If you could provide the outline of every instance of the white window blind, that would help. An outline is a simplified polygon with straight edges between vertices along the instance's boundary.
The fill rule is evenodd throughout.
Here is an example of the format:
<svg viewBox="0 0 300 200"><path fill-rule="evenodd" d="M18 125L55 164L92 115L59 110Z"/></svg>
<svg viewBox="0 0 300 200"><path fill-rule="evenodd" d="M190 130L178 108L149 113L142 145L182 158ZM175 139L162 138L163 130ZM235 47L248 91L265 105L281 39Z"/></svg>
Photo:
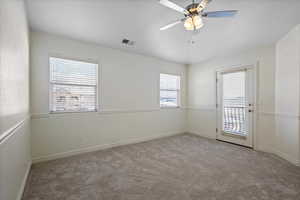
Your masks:
<svg viewBox="0 0 300 200"><path fill-rule="evenodd" d="M165 74L160 74L160 107L179 107L180 103L180 76Z"/></svg>
<svg viewBox="0 0 300 200"><path fill-rule="evenodd" d="M78 61L64 59L52 57L51 56L49 60L50 64L50 112L82 112L97 111L97 77L98 65L96 64Z"/></svg>

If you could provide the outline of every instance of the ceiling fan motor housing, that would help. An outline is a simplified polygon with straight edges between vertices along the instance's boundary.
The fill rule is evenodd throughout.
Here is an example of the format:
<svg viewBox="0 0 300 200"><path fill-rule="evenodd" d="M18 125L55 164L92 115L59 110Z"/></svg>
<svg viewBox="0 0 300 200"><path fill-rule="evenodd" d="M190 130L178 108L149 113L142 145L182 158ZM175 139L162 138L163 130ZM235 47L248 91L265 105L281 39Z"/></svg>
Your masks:
<svg viewBox="0 0 300 200"><path fill-rule="evenodd" d="M187 16L191 16L200 14L199 13L197 8L199 4L200 3L195 3L188 5L186 8L187 11L189 11L190 15L185 15Z"/></svg>

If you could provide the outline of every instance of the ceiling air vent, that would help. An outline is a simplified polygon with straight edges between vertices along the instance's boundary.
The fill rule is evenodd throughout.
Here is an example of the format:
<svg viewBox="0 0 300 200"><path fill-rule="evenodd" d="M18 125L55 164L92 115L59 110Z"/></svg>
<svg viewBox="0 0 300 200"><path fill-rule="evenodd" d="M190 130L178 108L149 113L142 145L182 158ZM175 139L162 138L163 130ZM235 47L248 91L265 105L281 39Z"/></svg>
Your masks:
<svg viewBox="0 0 300 200"><path fill-rule="evenodd" d="M122 44L129 46L133 46L135 43L135 42L127 39L123 39L122 42Z"/></svg>

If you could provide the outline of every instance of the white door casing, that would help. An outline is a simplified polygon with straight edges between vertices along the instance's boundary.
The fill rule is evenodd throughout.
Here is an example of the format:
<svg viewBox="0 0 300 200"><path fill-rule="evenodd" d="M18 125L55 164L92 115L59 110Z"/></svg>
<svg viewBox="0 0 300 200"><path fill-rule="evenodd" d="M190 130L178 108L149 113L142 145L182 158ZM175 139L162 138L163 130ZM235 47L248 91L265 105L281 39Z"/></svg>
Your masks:
<svg viewBox="0 0 300 200"><path fill-rule="evenodd" d="M253 66L248 66L229 68L217 71L217 133L216 138L220 140L241 145L249 147L253 147L254 139L253 141L255 122L255 115L254 115L256 103L256 68L252 65ZM228 94L226 91L224 92L224 85L226 86L225 89L228 91L228 87L239 88L239 86L233 85L237 83L241 83L240 89L242 88L243 97L239 98L235 98L232 100L228 100L224 93ZM228 81L230 77L235 77L239 78L239 81ZM228 92L233 94L234 92ZM237 102L239 102L237 106Z"/></svg>

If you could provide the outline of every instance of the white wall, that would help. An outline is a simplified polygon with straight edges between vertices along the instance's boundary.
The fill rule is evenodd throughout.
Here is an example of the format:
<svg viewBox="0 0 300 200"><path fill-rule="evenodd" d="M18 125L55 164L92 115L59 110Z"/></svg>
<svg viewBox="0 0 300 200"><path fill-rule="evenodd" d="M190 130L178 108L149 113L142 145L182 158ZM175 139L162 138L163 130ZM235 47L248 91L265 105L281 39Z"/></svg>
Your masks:
<svg viewBox="0 0 300 200"><path fill-rule="evenodd" d="M1 0L0 3L0 200L11 200L20 199L31 161L30 149L29 94L29 45L27 23L23 0Z"/></svg>
<svg viewBox="0 0 300 200"><path fill-rule="evenodd" d="M274 118L275 80L275 46L270 46L251 50L247 52L243 52L237 55L228 56L220 58L215 58L202 63L191 65L188 68L188 111L188 131L193 133L212 138L216 138L216 112L215 108L216 102L216 70L220 68L253 64L258 64L258 97L257 112L258 116L257 123L257 131L255 145L256 145L256 149L269 152L273 152L275 131L274 128Z"/></svg>
<svg viewBox="0 0 300 200"><path fill-rule="evenodd" d="M300 87L300 24L293 29L279 41L276 46L276 123L277 153L291 162L300 164L300 149L299 145L300 141L299 123Z"/></svg>
<svg viewBox="0 0 300 200"><path fill-rule="evenodd" d="M146 56L129 53L115 49L107 48L87 43L39 32L31 32L31 57L32 61L31 76L31 99L32 125L32 143L33 159L36 161L45 160L68 155L84 151L88 151L106 147L111 145L127 143L172 134L184 132L186 129L186 114L185 109L159 109L159 72L181 75L182 81L182 106L186 105L185 95L186 66L169 62ZM49 114L49 95L48 91L49 69L48 59L50 55L67 58L98 62L100 67L99 78L99 91L100 112L96 113L54 114Z"/></svg>

